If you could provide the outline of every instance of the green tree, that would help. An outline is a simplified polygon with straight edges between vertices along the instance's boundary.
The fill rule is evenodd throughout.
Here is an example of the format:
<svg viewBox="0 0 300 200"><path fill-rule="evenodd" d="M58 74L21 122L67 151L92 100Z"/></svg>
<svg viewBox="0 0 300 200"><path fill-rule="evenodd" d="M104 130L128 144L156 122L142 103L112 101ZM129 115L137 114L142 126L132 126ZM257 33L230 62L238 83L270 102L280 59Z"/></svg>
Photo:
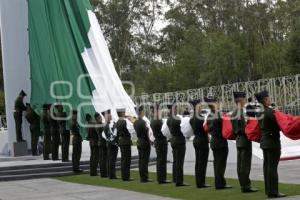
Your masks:
<svg viewBox="0 0 300 200"><path fill-rule="evenodd" d="M292 73L300 73L300 1L289 1L292 11L290 16L292 16L290 20L292 25L291 27L291 31L289 35L289 42L287 52L287 59L290 66L291 72Z"/></svg>

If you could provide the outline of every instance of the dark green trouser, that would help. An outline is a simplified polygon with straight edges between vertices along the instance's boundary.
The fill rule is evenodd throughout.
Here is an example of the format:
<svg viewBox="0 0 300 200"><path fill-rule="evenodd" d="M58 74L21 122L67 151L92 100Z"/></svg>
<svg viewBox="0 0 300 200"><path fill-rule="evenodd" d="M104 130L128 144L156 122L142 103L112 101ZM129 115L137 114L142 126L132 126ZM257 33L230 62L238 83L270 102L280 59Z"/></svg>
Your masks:
<svg viewBox="0 0 300 200"><path fill-rule="evenodd" d="M31 128L30 127L31 137L31 148L32 154L33 156L37 156L38 154L37 150L37 146L39 138L40 132L39 132L40 130L39 129Z"/></svg>
<svg viewBox="0 0 300 200"><path fill-rule="evenodd" d="M157 157L156 162L157 176L157 180L159 183L162 182L166 181L167 177L167 159L168 147L168 143L166 142L157 142L156 140L155 145Z"/></svg>
<svg viewBox="0 0 300 200"><path fill-rule="evenodd" d="M57 130L53 130L51 134L52 138L51 153L52 151L52 160L58 160L59 158L59 150L60 138L59 131Z"/></svg>
<svg viewBox="0 0 300 200"><path fill-rule="evenodd" d="M118 153L118 146L114 145L110 143L107 143L107 148L108 164L108 176L110 179L115 178L116 178L116 165Z"/></svg>
<svg viewBox="0 0 300 200"><path fill-rule="evenodd" d="M126 180L125 181L130 179L130 174L131 158L131 145L120 145L121 155L121 172L122 180Z"/></svg>
<svg viewBox="0 0 300 200"><path fill-rule="evenodd" d="M50 130L45 130L44 133L44 143L43 154L43 158L44 160L48 160L50 159L49 155L51 152L51 137Z"/></svg>
<svg viewBox="0 0 300 200"><path fill-rule="evenodd" d="M228 147L224 147L226 148L214 149L213 148L214 163L213 161L214 167L215 181L215 185L216 189L219 189L224 187L225 185L226 187L226 181L224 177L226 169L228 153Z"/></svg>
<svg viewBox="0 0 300 200"><path fill-rule="evenodd" d="M138 146L139 162L139 167L140 181L147 181L149 179L148 174L148 167L150 155L151 150L151 146L149 145L141 145L143 146Z"/></svg>
<svg viewBox="0 0 300 200"><path fill-rule="evenodd" d="M91 151L90 158L90 176L96 176L98 174L97 171L98 166L99 162L99 146L97 145L91 145L90 143L90 153Z"/></svg>
<svg viewBox="0 0 300 200"><path fill-rule="evenodd" d="M278 194L278 166L280 158L281 152L281 150L279 149L263 149L264 162L263 166L264 170L265 190L266 195L274 195Z"/></svg>
<svg viewBox="0 0 300 200"><path fill-rule="evenodd" d="M194 143L195 153L196 156L195 171L196 187L201 187L205 185L206 183L206 173L208 161L209 153L209 146L207 142L207 145L199 145Z"/></svg>
<svg viewBox="0 0 300 200"><path fill-rule="evenodd" d="M173 150L173 182L177 184L178 185L183 184L183 172L185 156L186 148L186 144L184 143L180 144L176 144L176 143L171 145Z"/></svg>
<svg viewBox="0 0 300 200"><path fill-rule="evenodd" d="M19 142L23 140L22 133L22 113L20 113L14 112L15 125L16 133L16 138L17 142Z"/></svg>
<svg viewBox="0 0 300 200"><path fill-rule="evenodd" d="M65 130L63 134L61 134L62 142L61 146L62 154L62 161L68 161L69 159L69 153L70 137L70 132L66 130Z"/></svg>
<svg viewBox="0 0 300 200"><path fill-rule="evenodd" d="M73 148L72 159L72 163L73 171L79 170L80 168L80 162L82 150L82 144L81 139L79 139L73 138Z"/></svg>
<svg viewBox="0 0 300 200"><path fill-rule="evenodd" d="M241 189L249 189L251 186L251 182L249 177L250 175L251 168L252 152L252 146L249 146L249 148L237 148L237 171Z"/></svg>
<svg viewBox="0 0 300 200"><path fill-rule="evenodd" d="M108 168L107 152L107 148L106 144L99 146L99 157L100 173L101 177L107 177L108 175L107 166Z"/></svg>
<svg viewBox="0 0 300 200"><path fill-rule="evenodd" d="M108 175L110 179L116 178L116 163L118 152L118 146L114 145L110 143L107 143L108 159Z"/></svg>

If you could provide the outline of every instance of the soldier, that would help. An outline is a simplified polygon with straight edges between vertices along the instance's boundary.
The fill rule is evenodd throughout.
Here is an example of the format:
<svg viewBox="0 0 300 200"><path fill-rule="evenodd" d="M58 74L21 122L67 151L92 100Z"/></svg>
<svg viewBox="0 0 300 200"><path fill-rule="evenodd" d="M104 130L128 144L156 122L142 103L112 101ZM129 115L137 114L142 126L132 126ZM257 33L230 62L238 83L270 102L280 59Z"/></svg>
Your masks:
<svg viewBox="0 0 300 200"><path fill-rule="evenodd" d="M227 163L228 151L228 144L227 140L223 138L222 133L222 115L220 111L219 110L217 100L215 97L210 96L207 98L205 98L205 100L209 105L211 112L208 117L208 125L210 136L211 134L210 146L213 152L214 160L213 164L214 164L215 183L215 187L217 190L221 189L225 189L232 188L232 186L226 184L226 181L224 177Z"/></svg>
<svg viewBox="0 0 300 200"><path fill-rule="evenodd" d="M167 180L167 161L168 147L168 143L166 138L162 133L161 131L163 123L162 119L160 119L160 114L157 106L153 109L154 118L151 122L151 126L155 139L154 144L156 151L157 157L156 162L157 176L157 180L159 184L166 184L171 183L171 182Z"/></svg>
<svg viewBox="0 0 300 200"><path fill-rule="evenodd" d="M142 106L138 108L138 118L134 123L134 128L138 138L137 145L139 157L139 166L140 180L142 183L151 182L148 175L148 167L151 149L151 144L149 136L149 130L146 123L143 118L145 115L143 106Z"/></svg>
<svg viewBox="0 0 300 200"><path fill-rule="evenodd" d="M102 133L104 128L104 124L102 122L102 118L100 114L98 113L96 113L94 117L95 117L96 122L97 126L96 131L97 131L99 142L98 140L99 150L99 159L100 171L100 175L102 178L106 178L108 176L107 173L107 151L106 140L102 137Z"/></svg>
<svg viewBox="0 0 300 200"><path fill-rule="evenodd" d="M252 142L247 138L245 134L246 118L244 110L247 102L246 101L246 93L244 92L234 92L234 97L236 105L237 103L237 108L233 111L232 115L232 119L233 131L236 136L237 156L237 171L240 184L241 187L241 191L244 193L257 192L258 190L254 188L251 187L251 182L250 177L249 179L251 169L252 151Z"/></svg>
<svg viewBox="0 0 300 200"><path fill-rule="evenodd" d="M99 162L99 152L98 139L98 135L96 130L95 125L92 121L92 117L90 114L86 114L86 120L88 128L88 133L87 140L89 140L90 148L90 176L97 176L97 170Z"/></svg>
<svg viewBox="0 0 300 200"><path fill-rule="evenodd" d="M51 106L50 113L50 130L52 141L51 149L52 155L52 160L54 160L54 161L59 159L59 146L60 142L59 127L59 123L57 119L57 115L55 109L55 107Z"/></svg>
<svg viewBox="0 0 300 200"><path fill-rule="evenodd" d="M57 115L59 119L60 118L58 122L59 124L59 130L61 138L61 146L62 158L62 162L69 162L69 154L70 136L70 132L71 131L67 130L66 121L67 123L66 117L67 119L67 113L63 111L63 106L61 105L57 105L57 109L58 111Z"/></svg>
<svg viewBox="0 0 300 200"><path fill-rule="evenodd" d="M194 147L195 149L196 159L195 170L196 186L199 188L203 188L210 187L210 185L206 184L206 173L208 161L209 153L209 141L208 134L205 132L204 127L204 116L201 115L201 111L200 102L196 100L191 102L194 108L194 116L190 119L190 123L195 135L193 142Z"/></svg>
<svg viewBox="0 0 300 200"><path fill-rule="evenodd" d="M270 108L271 104L271 100L269 96L269 91L263 91L254 95L258 101L263 107L263 111L257 116L261 119L259 121L262 132L262 138L260 144L260 146L263 151L264 162L263 166L264 170L265 192L268 198L276 198L285 197L286 195L279 193L278 188L278 166L280 158L281 152L280 129L277 122L274 114L274 110Z"/></svg>
<svg viewBox="0 0 300 200"><path fill-rule="evenodd" d="M176 187L187 186L189 185L183 183L183 173L184 163L186 148L186 143L185 138L181 130L180 123L181 125L181 120L177 115L177 109L175 105L173 107L174 112L171 113L167 121L167 126L168 126L172 136L171 141L171 146L173 150L173 181L176 185ZM170 110L170 108L173 109L169 106L168 106Z"/></svg>
<svg viewBox="0 0 300 200"><path fill-rule="evenodd" d="M117 112L119 118L117 122L116 123L116 127L115 131L117 131L118 142L121 152L121 170L122 180L125 181L130 181L134 180L130 178L131 155L131 144L132 146L131 136L134 132L133 124L129 120L125 118L125 109L118 109Z"/></svg>
<svg viewBox="0 0 300 200"><path fill-rule="evenodd" d="M42 121L44 128L44 143L43 156L44 160L48 160L50 159L49 155L51 152L51 142L50 121L49 106L48 104L44 104L43 107Z"/></svg>
<svg viewBox="0 0 300 200"><path fill-rule="evenodd" d="M16 131L16 138L17 142L24 142L22 134L22 123L23 111L26 111L26 107L23 102L25 96L26 98L27 94L22 90L19 94L20 95L16 98L14 106L15 111L14 112L15 125Z"/></svg>
<svg viewBox="0 0 300 200"><path fill-rule="evenodd" d="M116 135L114 135L114 124L112 120L111 111L109 110L107 111L102 113L102 114L105 118L106 122L103 133L102 134L103 138L106 139L107 147L108 167L108 175L109 179L118 179L118 177L116 175L116 163L118 152L118 147Z"/></svg>
<svg viewBox="0 0 300 200"><path fill-rule="evenodd" d="M30 125L31 139L31 145L32 155L34 156L38 156L37 147L38 142L40 134L40 119L39 115L37 115L35 111L31 108L30 104L26 104L27 109L26 112L25 118L26 118Z"/></svg>
<svg viewBox="0 0 300 200"><path fill-rule="evenodd" d="M80 128L78 124L77 117L78 112L75 109L72 113L72 120L70 129L73 136L73 145L72 162L73 172L77 173L81 173L84 171L80 169L80 162L82 150L82 138L80 134Z"/></svg>

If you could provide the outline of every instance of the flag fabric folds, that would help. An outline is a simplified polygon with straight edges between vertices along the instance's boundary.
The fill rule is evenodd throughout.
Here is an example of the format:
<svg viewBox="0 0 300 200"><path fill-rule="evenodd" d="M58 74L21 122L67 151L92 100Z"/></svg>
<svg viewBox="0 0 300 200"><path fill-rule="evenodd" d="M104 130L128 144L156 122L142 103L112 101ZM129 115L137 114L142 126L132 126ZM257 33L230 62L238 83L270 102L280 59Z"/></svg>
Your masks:
<svg viewBox="0 0 300 200"><path fill-rule="evenodd" d="M228 140L234 140L236 139L236 135L233 132L233 128L231 120L231 115L227 113L224 113L222 117L222 132L223 138L227 139Z"/></svg>
<svg viewBox="0 0 300 200"><path fill-rule="evenodd" d="M278 124L281 130L285 136L293 140L299 140L300 138L300 117L298 116L294 116L286 114L282 112L276 111L275 113L275 117Z"/></svg>
<svg viewBox="0 0 300 200"><path fill-rule="evenodd" d="M126 92L120 79L116 71L107 45L100 26L96 17L92 10L89 0L28 0L29 50L31 81L31 98L30 102L39 114L44 103L62 103L68 113L75 109L79 111L79 120L84 124L84 117L86 113L102 112L110 109L115 120L117 117L116 109L125 108L127 116L136 116L135 106L131 98Z"/></svg>
<svg viewBox="0 0 300 200"><path fill-rule="evenodd" d="M252 141L260 143L262 135L261 129L258 121L256 118L250 117L247 121L247 123L245 129L245 133L247 137L250 141Z"/></svg>

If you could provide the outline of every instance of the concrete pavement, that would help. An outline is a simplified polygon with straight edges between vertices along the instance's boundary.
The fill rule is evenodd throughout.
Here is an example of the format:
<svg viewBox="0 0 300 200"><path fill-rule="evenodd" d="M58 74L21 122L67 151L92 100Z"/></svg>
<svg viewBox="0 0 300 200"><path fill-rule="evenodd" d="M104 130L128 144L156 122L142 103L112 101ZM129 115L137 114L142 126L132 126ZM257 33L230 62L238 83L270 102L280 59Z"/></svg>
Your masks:
<svg viewBox="0 0 300 200"><path fill-rule="evenodd" d="M3 200L62 200L111 200L115 199L122 200L132 200L136 199L151 200L171 200L173 199L159 197L157 196L134 192L109 188L93 186L76 184L64 182L52 179L38 179L34 180L19 181L5 182L0 182L0 199Z"/></svg>

